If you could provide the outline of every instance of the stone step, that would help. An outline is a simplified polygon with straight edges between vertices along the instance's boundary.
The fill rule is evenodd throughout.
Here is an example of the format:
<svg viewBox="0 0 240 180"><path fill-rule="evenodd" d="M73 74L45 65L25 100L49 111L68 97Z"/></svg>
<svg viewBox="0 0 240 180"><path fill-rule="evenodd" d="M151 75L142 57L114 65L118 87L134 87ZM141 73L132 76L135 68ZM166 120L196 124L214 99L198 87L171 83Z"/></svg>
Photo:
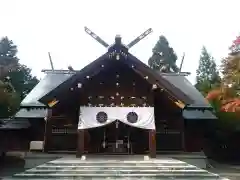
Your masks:
<svg viewBox="0 0 240 180"><path fill-rule="evenodd" d="M175 173L181 173L186 174L199 173L199 174L206 173L204 174L208 173L207 171L199 169L191 170L152 170L137 170L139 169L134 170L128 169L130 170L125 170L107 169L100 169L96 170L92 169L76 169L78 170L72 169L67 169L57 170L53 170L45 169L47 170L37 169L31 169L26 171L25 170L24 174L29 174L33 173L38 174L45 173L57 173L62 174L66 173L71 174L77 173L86 174L92 173L101 174L122 174L120 173L136 174L143 173L148 174L157 173L155 174L163 173L167 174L168 173L174 174Z"/></svg>
<svg viewBox="0 0 240 180"><path fill-rule="evenodd" d="M79 169L96 169L94 170L101 169L170 169L174 170L181 169L200 169L196 167L191 165L172 165L174 166L168 165L164 166L158 165L144 165L138 164L134 166L124 165L108 165L106 164L101 166L93 165L84 165L80 166L72 165L64 165L58 166L60 165L53 165L46 164L38 166L37 165L36 169L51 169L55 170L62 169L72 169L70 168Z"/></svg>
<svg viewBox="0 0 240 180"><path fill-rule="evenodd" d="M89 177L89 178L96 177L103 177L107 178L108 177L112 178L119 177L135 177L142 178L140 177L155 178L162 178L167 177L171 179L177 178L179 177L190 178L194 177L203 178L210 178L215 177L213 178L218 178L218 176L214 174L206 173L195 173L191 174L177 173L171 173L163 174L165 173L157 174L153 173L149 174L144 173L132 174L125 173L107 174L98 174L94 173L90 174L78 173L70 173L72 174L66 173L51 173L47 174L43 173L39 174L31 173L33 174L27 173L23 173L21 174L17 174L13 177L23 177L27 179L34 178L64 178L71 178L76 177L80 178Z"/></svg>
<svg viewBox="0 0 240 180"><path fill-rule="evenodd" d="M136 177L86 177L74 178L76 177L68 178L70 177L64 178L65 177L61 178L58 177L54 178L50 177L52 178L47 178L47 180L81 180L155 180L153 179L157 180L157 179L159 180L159 178L149 177L140 177L142 178ZM189 180L230 180L228 179L224 179L213 177L190 177ZM26 180L26 178L24 177L16 177L12 178L4 178L4 180ZM178 177L173 179L177 180L186 180L186 178L184 177ZM170 180L174 178L165 177L161 177L161 180ZM46 180L43 178L35 177L37 178L30 178L33 180ZM29 178L28 180L30 180Z"/></svg>
<svg viewBox="0 0 240 180"><path fill-rule="evenodd" d="M78 179L87 180L99 180L103 179L116 180L136 180L134 179L151 180L157 179L166 180L168 179L185 180L189 179L194 180L212 180L221 179L218 175L211 173L207 171L181 161L170 159L152 160L138 161L110 160L99 160L93 161L89 160L69 159L65 158L56 160L43 164L32 169L26 170L25 172L16 174L8 180L20 179L31 180L36 179L34 180L56 179L60 180L64 179L69 180L74 180Z"/></svg>
<svg viewBox="0 0 240 180"><path fill-rule="evenodd" d="M73 164L69 163L54 163L48 162L50 163L46 163L47 165L52 166L100 166L98 167L107 166L123 166L121 165L128 166L133 166L131 167L140 166L153 166L151 167L158 166L189 166L189 164L185 163L176 163L168 164L152 163L111 163L107 162L103 163L87 163L89 162L83 163L74 163L76 164L72 163Z"/></svg>
<svg viewBox="0 0 240 180"><path fill-rule="evenodd" d="M162 165L175 165L186 164L187 166L187 163L180 161L177 160L173 161L163 161L159 160L143 161L118 161L108 160L104 161L104 160L99 161L95 161L83 160L82 161L66 160L64 162L59 160L53 160L55 161L48 162L48 164L59 165L65 164L78 165L90 164L93 165L93 164L98 165L102 165L106 164L113 165L123 164L130 165L140 164L149 165L153 165L157 164Z"/></svg>

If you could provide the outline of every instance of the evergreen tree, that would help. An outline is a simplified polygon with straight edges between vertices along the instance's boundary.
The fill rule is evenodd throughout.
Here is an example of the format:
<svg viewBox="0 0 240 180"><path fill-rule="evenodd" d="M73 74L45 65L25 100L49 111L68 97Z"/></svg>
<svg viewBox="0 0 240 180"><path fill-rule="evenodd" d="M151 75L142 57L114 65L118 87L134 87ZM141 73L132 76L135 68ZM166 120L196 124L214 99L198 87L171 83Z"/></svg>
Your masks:
<svg viewBox="0 0 240 180"><path fill-rule="evenodd" d="M179 70L180 69L176 66L177 56L174 51L172 47L170 47L169 43L165 36L160 36L159 39L153 49L153 55L149 58L148 63L149 66L154 69L158 70L162 72L172 72L170 71L178 72Z"/></svg>
<svg viewBox="0 0 240 180"><path fill-rule="evenodd" d="M25 66L19 63L19 60L17 56L17 46L10 40L6 37L5 37L0 40L0 118L10 116L14 114L18 108L20 104L21 99L37 84L38 80L30 74L31 70Z"/></svg>
<svg viewBox="0 0 240 180"><path fill-rule="evenodd" d="M212 89L220 86L220 78L218 70L217 72L217 67L213 57L210 55L205 47L203 47L201 53L199 61L199 65L197 70L196 73L197 74L196 81L196 88L205 95L207 93Z"/></svg>
<svg viewBox="0 0 240 180"><path fill-rule="evenodd" d="M9 37L5 37L0 40L0 80L4 80L3 79L6 75L7 74L12 71L16 68L18 63L18 59L16 55L17 53L17 49L16 45L14 45L12 41L7 38Z"/></svg>
<svg viewBox="0 0 240 180"><path fill-rule="evenodd" d="M35 76L32 76L31 71L31 69L24 65L20 64L19 64L17 68L13 71L9 73L9 80L12 85L16 91L19 95L21 99L22 100L36 85L39 81Z"/></svg>

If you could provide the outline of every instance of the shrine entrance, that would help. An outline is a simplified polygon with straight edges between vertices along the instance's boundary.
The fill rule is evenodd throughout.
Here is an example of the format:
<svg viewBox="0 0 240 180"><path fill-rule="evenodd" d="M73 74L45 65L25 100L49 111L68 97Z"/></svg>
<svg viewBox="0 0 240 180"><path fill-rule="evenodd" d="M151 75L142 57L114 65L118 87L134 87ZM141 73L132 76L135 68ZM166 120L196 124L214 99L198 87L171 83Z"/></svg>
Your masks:
<svg viewBox="0 0 240 180"><path fill-rule="evenodd" d="M89 149L88 153L99 154L142 154L148 151L148 132L145 130L133 127L132 127L117 120L117 121L102 127L90 129L88 131L90 136L89 145Z"/></svg>

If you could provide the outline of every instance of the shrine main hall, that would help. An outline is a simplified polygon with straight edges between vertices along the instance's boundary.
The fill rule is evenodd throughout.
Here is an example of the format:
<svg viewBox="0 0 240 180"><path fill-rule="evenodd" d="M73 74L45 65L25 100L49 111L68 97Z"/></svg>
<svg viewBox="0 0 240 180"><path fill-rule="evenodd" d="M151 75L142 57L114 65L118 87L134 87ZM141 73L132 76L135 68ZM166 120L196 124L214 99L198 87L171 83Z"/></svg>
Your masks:
<svg viewBox="0 0 240 180"><path fill-rule="evenodd" d="M35 142L42 142L42 149L44 152L61 151L75 151L78 157L84 154L148 154L153 158L159 153L171 151L196 152L202 151L204 144L204 139L207 129L207 125L209 121L216 118L212 112L212 108L201 94L187 79L183 73L162 73L152 69L129 52L128 47L122 44L120 37L116 37L114 45L108 47L108 51L97 59L79 71L71 69L67 70L45 70L46 75L26 97L21 104L21 108L14 118L19 119L27 119L31 125L31 134L30 141Z"/></svg>

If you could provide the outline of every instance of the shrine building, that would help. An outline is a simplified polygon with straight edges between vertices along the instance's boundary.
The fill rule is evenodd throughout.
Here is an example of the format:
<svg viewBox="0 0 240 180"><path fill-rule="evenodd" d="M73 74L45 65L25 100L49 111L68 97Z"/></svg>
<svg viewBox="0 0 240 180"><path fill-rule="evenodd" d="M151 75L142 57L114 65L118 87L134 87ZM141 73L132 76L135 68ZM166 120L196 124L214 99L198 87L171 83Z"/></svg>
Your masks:
<svg viewBox="0 0 240 180"><path fill-rule="evenodd" d="M59 151L76 152L77 156L85 154L148 154L154 158L158 153L179 151L186 152L201 152L204 146L204 136L206 132L208 122L216 118L213 114L211 107L202 95L187 79L183 73L161 73L152 69L129 52L129 46L126 46L121 43L121 38L117 36L113 45L108 47L108 51L97 59L79 71L73 70L45 70L46 75L26 97L22 102L20 111L15 116L16 119L27 119L31 125L31 142L42 142L42 150L45 152L55 152Z"/></svg>

